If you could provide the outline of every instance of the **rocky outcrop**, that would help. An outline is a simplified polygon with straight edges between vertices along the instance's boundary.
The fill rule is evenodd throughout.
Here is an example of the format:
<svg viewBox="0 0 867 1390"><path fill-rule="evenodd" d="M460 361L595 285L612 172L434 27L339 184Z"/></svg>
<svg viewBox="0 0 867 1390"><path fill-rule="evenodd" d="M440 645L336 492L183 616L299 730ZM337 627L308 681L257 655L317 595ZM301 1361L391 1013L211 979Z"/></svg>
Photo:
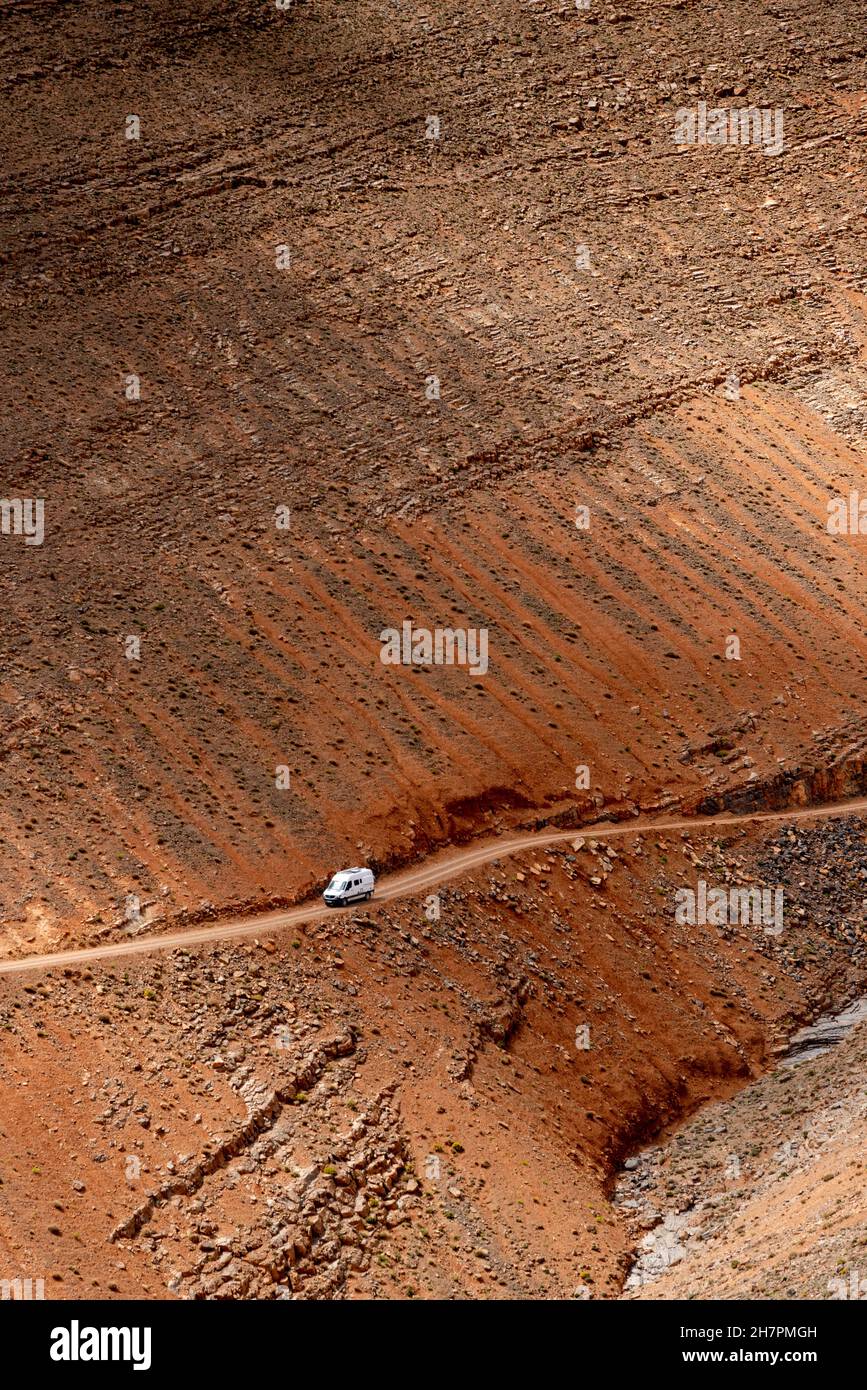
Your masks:
<svg viewBox="0 0 867 1390"><path fill-rule="evenodd" d="M135 1236L152 1217L157 1208L175 1196L190 1196L201 1186L205 1179L249 1148L260 1135L271 1127L286 1105L292 1103L300 1093L315 1084L332 1058L349 1055L354 1051L355 1038L349 1030L338 1038L326 1042L309 1056L275 1089L261 1097L262 1088L253 1079L237 1080L237 1089L248 1104L248 1119L226 1138L215 1138L202 1155L181 1173L175 1175L148 1194L131 1215L117 1225L110 1235L111 1241Z"/></svg>

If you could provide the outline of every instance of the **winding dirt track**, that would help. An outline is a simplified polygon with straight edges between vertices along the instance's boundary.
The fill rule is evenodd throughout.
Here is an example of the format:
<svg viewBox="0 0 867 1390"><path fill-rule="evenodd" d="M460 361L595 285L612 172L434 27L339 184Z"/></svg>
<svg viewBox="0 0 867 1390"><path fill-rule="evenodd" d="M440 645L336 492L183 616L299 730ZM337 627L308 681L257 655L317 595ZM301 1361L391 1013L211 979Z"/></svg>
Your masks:
<svg viewBox="0 0 867 1390"><path fill-rule="evenodd" d="M662 820L639 820L615 824L601 822L566 831L546 831L488 839L462 850L437 854L418 867L410 868L381 879L376 892L376 902L384 902L434 888L462 874L494 860L526 850L587 836L608 840L632 835L683 830L700 831L735 825L831 818L867 811L867 798L859 798L796 810ZM308 923L357 908L327 909L306 905L226 922L102 945L0 962L0 975L16 974L146 953L154 951L261 934L303 923Z"/></svg>

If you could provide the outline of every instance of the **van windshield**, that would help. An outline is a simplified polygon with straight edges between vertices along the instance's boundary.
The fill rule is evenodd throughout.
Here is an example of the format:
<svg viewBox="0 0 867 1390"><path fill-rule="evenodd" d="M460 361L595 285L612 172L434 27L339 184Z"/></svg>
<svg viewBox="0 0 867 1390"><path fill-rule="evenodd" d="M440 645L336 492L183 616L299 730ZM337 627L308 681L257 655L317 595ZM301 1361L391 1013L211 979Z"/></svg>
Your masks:
<svg viewBox="0 0 867 1390"><path fill-rule="evenodd" d="M347 881L344 875L338 874L332 878L327 891L339 892L344 890L347 885Z"/></svg>

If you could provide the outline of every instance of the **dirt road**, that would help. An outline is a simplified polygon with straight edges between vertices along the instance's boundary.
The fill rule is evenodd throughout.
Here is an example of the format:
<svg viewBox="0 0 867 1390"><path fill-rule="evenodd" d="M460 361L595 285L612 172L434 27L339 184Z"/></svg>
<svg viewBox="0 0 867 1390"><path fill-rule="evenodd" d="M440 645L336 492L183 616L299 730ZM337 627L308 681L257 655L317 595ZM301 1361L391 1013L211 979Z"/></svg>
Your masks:
<svg viewBox="0 0 867 1390"><path fill-rule="evenodd" d="M568 831L545 831L488 839L465 849L441 852L420 865L382 878L377 888L375 901L382 902L433 889L454 878L494 860L526 850L589 836L607 840L634 835L682 830L701 831L736 825L832 818L867 811L867 798L856 798L837 803L800 809L737 815L730 814L662 820L638 820L615 824L601 822ZM0 962L0 975L18 974L148 953L152 951L262 934L356 909L328 909L310 905L156 935L144 936L108 944Z"/></svg>

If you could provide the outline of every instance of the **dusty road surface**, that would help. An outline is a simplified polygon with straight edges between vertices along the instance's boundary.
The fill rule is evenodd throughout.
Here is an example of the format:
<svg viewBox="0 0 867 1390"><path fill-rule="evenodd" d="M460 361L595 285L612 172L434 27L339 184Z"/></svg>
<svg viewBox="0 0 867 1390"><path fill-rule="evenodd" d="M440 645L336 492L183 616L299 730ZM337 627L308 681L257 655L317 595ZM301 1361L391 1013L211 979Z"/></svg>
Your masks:
<svg viewBox="0 0 867 1390"><path fill-rule="evenodd" d="M518 853L591 836L604 840L684 830L698 833L740 825L828 819L867 812L867 798L856 798L835 804L783 811L644 821L640 819L624 824L598 823L567 831L543 831L520 836L504 836L463 850L437 855L431 862L383 877L376 886L376 902L386 902L435 888L495 860ZM251 936L314 921L333 914L358 910L358 906L344 909L323 909L307 906L246 918L105 945L0 962L0 975L12 975L148 953L155 951Z"/></svg>

